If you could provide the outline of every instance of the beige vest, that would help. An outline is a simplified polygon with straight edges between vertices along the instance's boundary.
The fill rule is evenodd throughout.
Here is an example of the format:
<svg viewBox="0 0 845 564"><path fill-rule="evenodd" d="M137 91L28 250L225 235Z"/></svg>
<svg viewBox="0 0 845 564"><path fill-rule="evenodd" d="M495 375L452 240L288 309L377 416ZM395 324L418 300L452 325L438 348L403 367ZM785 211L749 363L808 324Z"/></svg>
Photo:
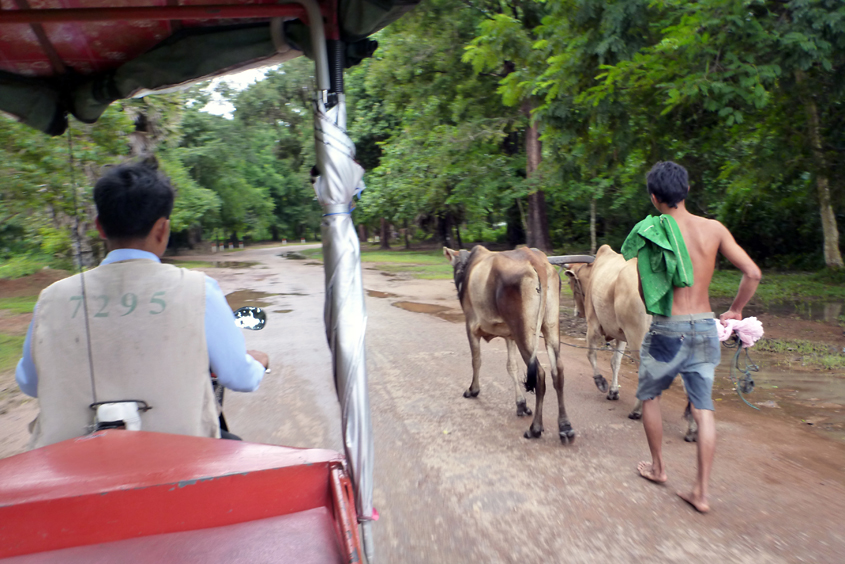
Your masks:
<svg viewBox="0 0 845 564"><path fill-rule="evenodd" d="M83 300L80 274L60 281L45 289L39 297L32 339L32 353L38 376L38 396L41 410L29 445L33 448L84 435L90 431L95 413L89 407L94 401L145 400L153 409L141 414L142 430L219 438L217 411L209 376L209 360L204 326L205 310L205 283L203 274L149 260L131 260L100 266L84 274L87 305ZM90 334L90 346L94 379L93 386L85 322L86 304Z"/></svg>

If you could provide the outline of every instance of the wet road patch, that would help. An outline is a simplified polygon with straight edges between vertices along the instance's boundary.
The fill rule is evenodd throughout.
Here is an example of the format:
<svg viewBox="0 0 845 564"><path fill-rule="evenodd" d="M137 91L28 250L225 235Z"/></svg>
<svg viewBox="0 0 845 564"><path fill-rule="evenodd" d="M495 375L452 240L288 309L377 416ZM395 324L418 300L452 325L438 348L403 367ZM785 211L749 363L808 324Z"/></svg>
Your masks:
<svg viewBox="0 0 845 564"><path fill-rule="evenodd" d="M270 305L268 298L274 296L283 295L276 293L269 293L251 290L239 290L226 295L226 300L233 311L241 307L247 306L262 307L266 307Z"/></svg>
<svg viewBox="0 0 845 564"><path fill-rule="evenodd" d="M412 312L417 313L424 313L455 323L461 323L465 321L465 317L461 311L453 309L449 307L432 304L403 301L399 301L391 304L392 306Z"/></svg>
<svg viewBox="0 0 845 564"><path fill-rule="evenodd" d="M366 290L368 296L372 297L381 298L395 298L399 295L391 293L381 291L371 290Z"/></svg>

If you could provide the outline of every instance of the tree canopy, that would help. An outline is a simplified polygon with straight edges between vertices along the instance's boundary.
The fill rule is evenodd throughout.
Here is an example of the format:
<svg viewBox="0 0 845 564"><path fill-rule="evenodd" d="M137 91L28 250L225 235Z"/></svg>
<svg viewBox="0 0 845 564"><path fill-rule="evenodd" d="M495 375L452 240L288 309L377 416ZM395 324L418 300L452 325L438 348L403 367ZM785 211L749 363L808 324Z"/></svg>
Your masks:
<svg viewBox="0 0 845 564"><path fill-rule="evenodd" d="M656 160L675 160L690 170L690 211L722 221L762 266L796 268L842 267L839 227L845 219L845 4L839 0L701 0L425 0L418 8L379 33L376 55L345 72L349 130L368 175L353 219L361 225L407 227L413 236L459 247L480 240L508 245L526 243L557 251L584 251L606 242L617 248L635 222L653 211L645 194L644 176ZM74 158L71 166L67 138L51 139L0 117L3 181L0 187L0 250L6 257L22 252L69 257L74 177L83 218L81 232L91 232L90 186L103 166L138 156L154 156L179 192L172 220L175 242L189 245L201 239L274 239L318 236L321 211L308 178L314 159L310 100L313 90L312 62L300 57L268 72L264 79L241 91L221 85L217 93L235 108L229 117L203 111L211 96L204 86L179 93L115 103L96 125L73 125ZM95 237L90 237L86 248L96 255Z"/></svg>

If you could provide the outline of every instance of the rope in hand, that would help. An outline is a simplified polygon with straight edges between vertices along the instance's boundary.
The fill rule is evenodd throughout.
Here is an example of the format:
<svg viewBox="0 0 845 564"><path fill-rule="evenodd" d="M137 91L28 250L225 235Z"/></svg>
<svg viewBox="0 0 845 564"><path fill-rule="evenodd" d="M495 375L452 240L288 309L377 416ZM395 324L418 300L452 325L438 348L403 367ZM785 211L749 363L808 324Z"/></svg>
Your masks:
<svg viewBox="0 0 845 564"><path fill-rule="evenodd" d="M724 347L731 349L735 348L737 349L730 369L729 378L732 382L741 400L747 405L756 410L760 410L760 408L749 403L746 399L743 394L749 394L753 391L755 384L751 372L759 372L760 368L750 357L748 349L742 347L738 334L734 332L728 341L722 343ZM592 347L575 345L567 343L561 341L561 344L569 347L590 350L614 352L619 352L638 364L640 362L630 354L622 351L621 349L614 349L608 344L604 347ZM743 350L745 353L744 367L740 367L740 357ZM736 372L742 372L745 376L739 377Z"/></svg>
<svg viewBox="0 0 845 564"><path fill-rule="evenodd" d="M620 349L613 348L608 344L604 347L596 348L598 347L592 347L580 346L567 343L561 341L560 344L570 347L588 350L604 351L611 352L621 352L622 355L628 357L633 361L639 364L639 361L630 354L625 352Z"/></svg>
<svg viewBox="0 0 845 564"><path fill-rule="evenodd" d="M730 338L722 344L727 348L737 348L730 370L730 380L732 381L739 396L746 405L756 410L760 410L760 408L749 403L746 399L743 394L749 394L753 391L755 384L751 372L759 372L760 367L751 359L747 348L743 348L738 334L735 331ZM743 351L745 351L744 367L740 367L740 356ZM737 372L741 372L745 375L740 377Z"/></svg>

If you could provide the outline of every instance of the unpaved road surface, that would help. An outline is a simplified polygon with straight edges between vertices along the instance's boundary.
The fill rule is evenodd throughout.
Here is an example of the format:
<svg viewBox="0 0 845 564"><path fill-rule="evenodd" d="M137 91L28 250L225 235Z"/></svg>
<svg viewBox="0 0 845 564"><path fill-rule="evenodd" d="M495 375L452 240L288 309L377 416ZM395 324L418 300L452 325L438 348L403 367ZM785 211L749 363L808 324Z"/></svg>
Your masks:
<svg viewBox="0 0 845 564"><path fill-rule="evenodd" d="M845 445L788 418L723 402L717 405L717 455L712 482L711 515L696 515L674 492L689 487L695 471L695 446L683 442L682 392L670 389L664 399L665 451L670 481L661 487L639 478L634 467L649 454L640 422L625 417L634 404L635 368L626 361L621 377L621 401L610 402L594 387L585 351L563 347L567 411L578 436L573 444L562 446L555 431L555 396L547 393L546 432L538 441L521 438L531 420L516 417L512 384L505 370L506 348L501 339L482 345L482 394L475 400L461 397L472 376L464 326L443 310L440 317L393 306L404 301L458 309L452 281L413 280L364 269L364 287L369 290L368 361L375 444L375 504L382 517L374 526L379 563L687 562L844 562L845 554ZM231 429L249 441L341 449L339 413L330 373L331 362L322 321L324 271L317 263L278 257L282 249L259 249L230 254L226 260L257 261L252 267L209 270L226 293L245 290L275 294L262 298L270 317L264 331L247 334L247 347L269 352L272 370L257 393L227 393L225 410ZM23 426L33 408L31 402L0 416L4 436L26 433ZM240 299L257 299L256 294L240 293Z"/></svg>

